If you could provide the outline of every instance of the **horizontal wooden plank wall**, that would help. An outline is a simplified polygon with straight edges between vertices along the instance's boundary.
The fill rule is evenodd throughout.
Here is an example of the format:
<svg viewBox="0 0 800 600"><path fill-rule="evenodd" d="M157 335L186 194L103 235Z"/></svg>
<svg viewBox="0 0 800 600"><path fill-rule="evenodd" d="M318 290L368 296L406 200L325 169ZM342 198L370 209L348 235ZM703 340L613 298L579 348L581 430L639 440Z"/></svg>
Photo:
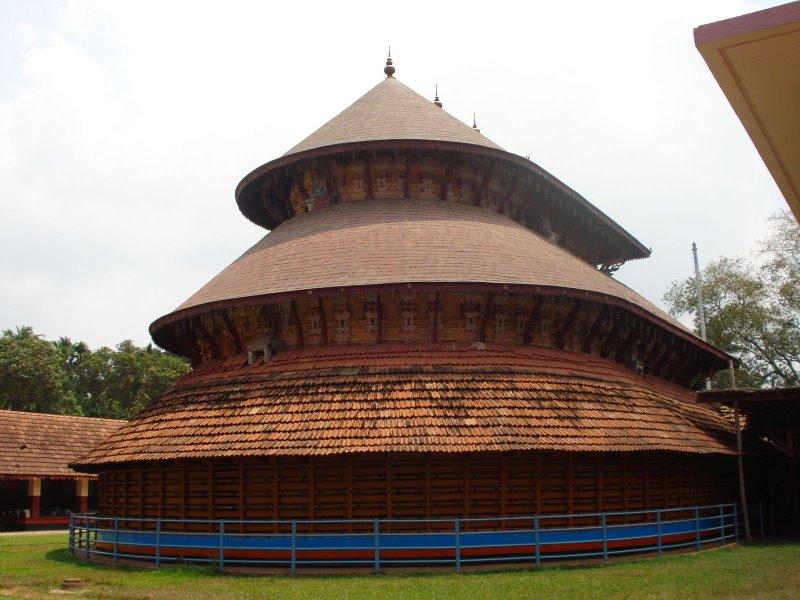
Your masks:
<svg viewBox="0 0 800 600"><path fill-rule="evenodd" d="M294 457L140 464L129 465L100 473L100 514L121 517L156 517L182 519L335 519L487 517L524 515L604 512L711 504L736 500L735 460L728 456L666 453L494 453L472 454L390 454L376 453L317 458ZM487 521L467 528L507 527L512 524ZM408 524L408 529L420 529L419 524ZM436 528L436 524L425 524L423 528ZM315 530L326 530L326 526L316 525ZM370 529L369 523L355 528Z"/></svg>

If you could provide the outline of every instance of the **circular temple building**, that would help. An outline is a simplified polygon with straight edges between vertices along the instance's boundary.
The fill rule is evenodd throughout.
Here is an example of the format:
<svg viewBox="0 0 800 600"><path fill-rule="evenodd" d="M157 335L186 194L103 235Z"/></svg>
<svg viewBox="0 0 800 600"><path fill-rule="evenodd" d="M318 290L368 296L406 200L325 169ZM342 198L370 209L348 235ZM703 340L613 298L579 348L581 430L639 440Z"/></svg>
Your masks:
<svg viewBox="0 0 800 600"><path fill-rule="evenodd" d="M228 520L225 531L286 531L291 520L316 530L371 531L370 519L395 520L389 529L424 521L424 530L436 530L436 519L475 519L465 529L505 529L509 517L665 509L736 501L736 445L733 424L714 409L696 402L694 390L730 359L612 276L625 261L647 258L648 249L579 194L529 160L506 151L480 133L398 81L389 60L382 82L285 154L253 171L238 184L235 200L244 216L270 232L176 309L152 323L151 336L162 347L191 359L194 370L79 462L81 470L99 473L99 515L118 519L159 518L191 531L189 520Z"/></svg>

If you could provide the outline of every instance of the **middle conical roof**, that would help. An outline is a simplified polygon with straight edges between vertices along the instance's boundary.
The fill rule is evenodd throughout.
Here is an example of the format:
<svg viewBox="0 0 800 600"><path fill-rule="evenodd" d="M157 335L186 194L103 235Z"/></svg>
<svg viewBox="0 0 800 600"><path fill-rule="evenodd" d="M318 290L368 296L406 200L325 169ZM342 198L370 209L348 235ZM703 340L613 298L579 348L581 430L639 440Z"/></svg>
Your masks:
<svg viewBox="0 0 800 600"><path fill-rule="evenodd" d="M390 75L347 108L288 151L284 156L323 147L356 142L394 140L425 140L471 144L499 150L503 149L473 128L456 118Z"/></svg>

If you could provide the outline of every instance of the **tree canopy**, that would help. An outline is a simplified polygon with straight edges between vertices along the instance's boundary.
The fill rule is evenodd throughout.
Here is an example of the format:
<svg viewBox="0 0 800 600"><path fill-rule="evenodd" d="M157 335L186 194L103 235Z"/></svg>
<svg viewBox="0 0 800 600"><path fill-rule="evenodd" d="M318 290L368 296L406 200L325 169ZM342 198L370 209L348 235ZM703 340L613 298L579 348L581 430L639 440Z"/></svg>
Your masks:
<svg viewBox="0 0 800 600"><path fill-rule="evenodd" d="M29 327L17 327L14 331L5 329L0 336L0 408L6 409L127 419L144 408L151 400L166 391L177 378L189 371L189 365L181 358L149 345L140 348L128 340L121 342L113 349L107 347L91 350L87 344L62 337L55 341L46 341Z"/></svg>
<svg viewBox="0 0 800 600"><path fill-rule="evenodd" d="M708 264L701 272L701 278L707 322L707 334L709 342L739 359L741 363L736 375L739 387L800 386L800 225L788 211L770 218L771 232L751 257L722 257ZM672 282L663 298L674 316L693 315L695 330L699 330L694 278ZM714 387L729 387L727 374L716 375L712 382Z"/></svg>

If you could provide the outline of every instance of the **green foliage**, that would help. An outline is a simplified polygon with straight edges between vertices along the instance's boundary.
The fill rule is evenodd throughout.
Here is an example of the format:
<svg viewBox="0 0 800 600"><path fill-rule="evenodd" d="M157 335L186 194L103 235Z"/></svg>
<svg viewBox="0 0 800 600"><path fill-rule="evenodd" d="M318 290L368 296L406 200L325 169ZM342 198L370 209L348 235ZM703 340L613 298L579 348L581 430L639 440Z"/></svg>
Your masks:
<svg viewBox="0 0 800 600"><path fill-rule="evenodd" d="M5 330L0 337L0 407L17 410L74 414L79 412L69 396L67 375L61 365L59 353L53 344L42 339L29 327L18 327L15 331Z"/></svg>
<svg viewBox="0 0 800 600"><path fill-rule="evenodd" d="M742 362L736 374L738 387L760 387L800 385L800 277L800 227L789 212L771 218L772 232L752 258L721 258L709 264L701 273L709 342L738 358ZM672 314L678 316L689 314L694 316L696 332L699 326L693 277L672 283L664 296ZM711 383L716 387L729 387L727 373L719 373Z"/></svg>
<svg viewBox="0 0 800 600"><path fill-rule="evenodd" d="M165 392L178 378L189 370L189 365L181 358L148 345L142 349L128 340L122 342L114 349L103 347L93 351L83 342L74 343L68 338L63 337L54 342L45 341L29 327L18 327L15 331L5 330L0 337L0 408L113 418L129 418L141 410L154 398Z"/></svg>

